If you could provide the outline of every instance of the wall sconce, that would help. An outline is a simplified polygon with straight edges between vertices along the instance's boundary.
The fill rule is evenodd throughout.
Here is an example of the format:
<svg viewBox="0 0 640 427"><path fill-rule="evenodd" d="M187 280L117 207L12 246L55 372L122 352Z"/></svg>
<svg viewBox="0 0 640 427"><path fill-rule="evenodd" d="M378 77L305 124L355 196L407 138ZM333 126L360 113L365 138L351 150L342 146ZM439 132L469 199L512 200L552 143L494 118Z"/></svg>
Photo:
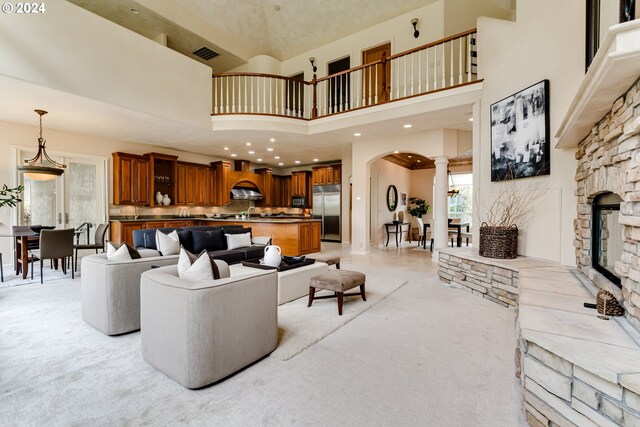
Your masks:
<svg viewBox="0 0 640 427"><path fill-rule="evenodd" d="M315 63L315 59L314 57L310 57L309 60L312 66L312 69L314 73L317 71L317 66L315 66L314 61Z"/></svg>
<svg viewBox="0 0 640 427"><path fill-rule="evenodd" d="M412 26L413 24L414 31L413 36L414 34L414 38L418 38L420 34L420 33L417 29L417 25L419 21L419 19L417 18L413 18L411 21Z"/></svg>

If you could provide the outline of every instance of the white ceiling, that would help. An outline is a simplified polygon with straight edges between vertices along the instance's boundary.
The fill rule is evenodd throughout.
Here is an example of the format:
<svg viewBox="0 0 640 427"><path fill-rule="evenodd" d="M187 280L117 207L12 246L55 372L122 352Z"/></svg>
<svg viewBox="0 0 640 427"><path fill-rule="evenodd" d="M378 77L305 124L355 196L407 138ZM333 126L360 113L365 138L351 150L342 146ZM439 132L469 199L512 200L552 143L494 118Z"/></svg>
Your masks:
<svg viewBox="0 0 640 427"><path fill-rule="evenodd" d="M216 73L224 72L243 64L252 56L265 54L283 60L354 33L438 0L204 0L172 0L185 11L181 26L172 21L173 17L160 14L153 10L154 2L146 1L147 8L137 0L68 0L68 1L153 40L162 33L167 35L167 46L213 68ZM221 55L207 61L197 57L191 53L204 46L209 47ZM197 35L186 23L198 20L215 30L206 35L201 32ZM132 13L131 9L138 10L138 14Z"/></svg>
<svg viewBox="0 0 640 427"><path fill-rule="evenodd" d="M269 55L281 60L287 59L319 46L339 39L423 6L433 3L438 0L241 0L175 0L175 2L201 16L220 29L244 41L254 49L254 55L261 54Z"/></svg>

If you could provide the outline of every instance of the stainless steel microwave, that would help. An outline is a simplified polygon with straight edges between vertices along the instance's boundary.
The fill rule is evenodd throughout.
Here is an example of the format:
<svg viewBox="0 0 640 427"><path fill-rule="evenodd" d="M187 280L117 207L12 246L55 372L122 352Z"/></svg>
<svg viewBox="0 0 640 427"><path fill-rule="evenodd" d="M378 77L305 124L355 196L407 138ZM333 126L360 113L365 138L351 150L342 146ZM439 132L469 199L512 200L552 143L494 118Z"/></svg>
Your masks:
<svg viewBox="0 0 640 427"><path fill-rule="evenodd" d="M292 206L297 207L302 207L306 205L304 196L293 196L292 199Z"/></svg>

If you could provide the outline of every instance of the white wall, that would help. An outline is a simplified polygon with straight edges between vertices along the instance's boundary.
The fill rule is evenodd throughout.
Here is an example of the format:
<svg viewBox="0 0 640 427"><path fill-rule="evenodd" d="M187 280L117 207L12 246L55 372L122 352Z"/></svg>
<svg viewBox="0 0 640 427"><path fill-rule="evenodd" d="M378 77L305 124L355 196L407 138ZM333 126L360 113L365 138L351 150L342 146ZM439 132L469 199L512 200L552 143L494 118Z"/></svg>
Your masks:
<svg viewBox="0 0 640 427"><path fill-rule="evenodd" d="M500 19L510 19L511 15L510 7L506 6L511 2L506 2L503 7L498 6L494 0L475 0L471 1L463 0L446 0L444 3L444 32L447 37L476 27L478 17L482 16Z"/></svg>
<svg viewBox="0 0 640 427"><path fill-rule="evenodd" d="M483 204L477 223L481 222L490 202L500 189L499 184L492 184L490 178L490 150L491 142L489 109L491 104L544 79L550 79L550 148L556 145L554 135L584 75L585 2L581 0L517 0L516 22L502 21L486 18L478 19L478 60L479 78L484 78L484 88L481 102L479 150L473 150L480 155L473 160L478 164L478 197ZM575 217L576 201L573 195L575 167L574 150L560 150L551 148L551 164L550 189L536 212L532 221L521 227L518 252L523 255L560 262L572 266L575 262L572 221ZM521 189L528 180L515 181L515 185Z"/></svg>
<svg viewBox="0 0 640 427"><path fill-rule="evenodd" d="M189 58L68 2L61 0L48 0L46 4L46 12L38 15L0 14L0 74L91 99L166 118L207 128L211 127L212 86L211 68Z"/></svg>

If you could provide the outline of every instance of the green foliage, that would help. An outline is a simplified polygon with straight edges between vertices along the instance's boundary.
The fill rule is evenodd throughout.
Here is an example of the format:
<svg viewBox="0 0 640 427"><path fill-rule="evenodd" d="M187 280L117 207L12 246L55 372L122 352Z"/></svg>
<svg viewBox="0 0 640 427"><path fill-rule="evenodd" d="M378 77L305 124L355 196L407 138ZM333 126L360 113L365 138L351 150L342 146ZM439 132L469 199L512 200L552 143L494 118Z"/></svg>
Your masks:
<svg viewBox="0 0 640 427"><path fill-rule="evenodd" d="M8 188L5 183L0 191L0 207L10 206L11 207L15 207L18 203L23 200L19 197L24 189L23 185L13 188Z"/></svg>
<svg viewBox="0 0 640 427"><path fill-rule="evenodd" d="M410 206L407 210L409 214L417 218L421 218L424 215L430 212L431 208L429 204L425 200L415 197L409 198ZM414 207L410 205L416 205Z"/></svg>

